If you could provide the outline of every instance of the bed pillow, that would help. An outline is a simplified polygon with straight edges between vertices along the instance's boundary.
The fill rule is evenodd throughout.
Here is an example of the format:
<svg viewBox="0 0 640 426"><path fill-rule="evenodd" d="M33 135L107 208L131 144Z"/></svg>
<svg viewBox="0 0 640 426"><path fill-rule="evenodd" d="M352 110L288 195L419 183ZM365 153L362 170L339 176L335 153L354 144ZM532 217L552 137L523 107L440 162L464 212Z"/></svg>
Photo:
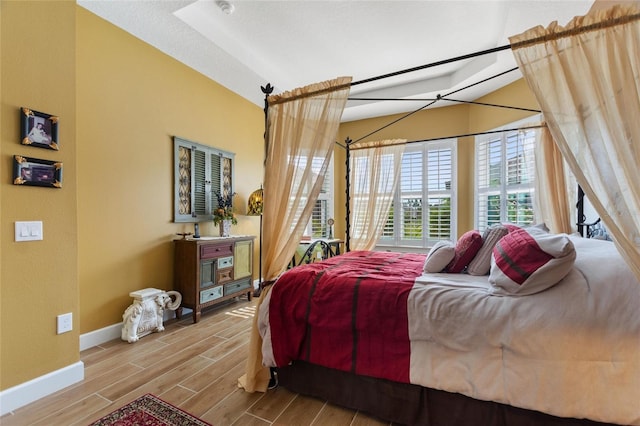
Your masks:
<svg viewBox="0 0 640 426"><path fill-rule="evenodd" d="M472 261L482 246L482 237L478 230L471 230L463 234L457 242L455 246L455 255L452 261L446 266L446 272L453 273L461 273L467 265Z"/></svg>
<svg viewBox="0 0 640 426"><path fill-rule="evenodd" d="M512 223L506 222L507 223L502 223L502 227L503 225L509 232L516 231L519 229L522 229L522 227L518 225Z"/></svg>
<svg viewBox="0 0 640 426"><path fill-rule="evenodd" d="M555 285L567 275L573 266L576 256L574 245L566 234L544 234L536 233L532 234L523 229L511 231L511 232L498 241L493 250L489 280L494 294L523 296L538 293Z"/></svg>
<svg viewBox="0 0 640 426"><path fill-rule="evenodd" d="M533 235L538 234L546 234L550 233L550 231L546 225L545 223L539 223L539 224L527 226L523 228L528 232Z"/></svg>
<svg viewBox="0 0 640 426"><path fill-rule="evenodd" d="M438 241L431 249L425 261L423 269L425 273L437 273L442 271L453 259L455 255L455 245L449 241Z"/></svg>
<svg viewBox="0 0 640 426"><path fill-rule="evenodd" d="M477 276L486 275L489 273L491 266L491 258L494 246L503 237L509 233L508 227L498 224L487 228L484 232L482 238L482 246L474 258L469 264L467 270L468 274Z"/></svg>
<svg viewBox="0 0 640 426"><path fill-rule="evenodd" d="M510 232L514 230L521 229L526 229L529 233L534 234L538 233L538 234L542 233L544 234L549 233L549 229L544 222L533 225L528 225L526 226L522 225L518 225L510 222L506 222L501 224L506 227Z"/></svg>

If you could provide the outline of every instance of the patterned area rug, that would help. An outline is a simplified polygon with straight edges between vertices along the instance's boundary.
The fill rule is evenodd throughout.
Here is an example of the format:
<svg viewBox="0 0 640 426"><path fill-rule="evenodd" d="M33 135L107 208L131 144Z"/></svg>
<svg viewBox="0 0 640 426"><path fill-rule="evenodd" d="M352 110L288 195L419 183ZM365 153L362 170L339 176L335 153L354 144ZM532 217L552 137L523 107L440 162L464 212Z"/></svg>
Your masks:
<svg viewBox="0 0 640 426"><path fill-rule="evenodd" d="M89 426L211 426L210 424L199 419L162 400L151 394L146 394L130 403L94 422Z"/></svg>

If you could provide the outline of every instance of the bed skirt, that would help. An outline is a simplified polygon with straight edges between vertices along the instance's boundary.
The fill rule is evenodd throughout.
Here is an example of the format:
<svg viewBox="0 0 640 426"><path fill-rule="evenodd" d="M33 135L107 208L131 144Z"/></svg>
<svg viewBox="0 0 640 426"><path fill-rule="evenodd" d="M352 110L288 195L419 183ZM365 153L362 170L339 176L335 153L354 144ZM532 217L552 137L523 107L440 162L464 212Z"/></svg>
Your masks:
<svg viewBox="0 0 640 426"><path fill-rule="evenodd" d="M350 409L362 411L382 420L405 425L440 426L467 426L472 424L486 426L592 426L609 424L583 419L571 419L557 417L535 411L527 410L493 402L481 401L459 394L431 389L415 385L356 375L303 362L297 361L290 365L277 369L279 384L292 392L319 398Z"/></svg>

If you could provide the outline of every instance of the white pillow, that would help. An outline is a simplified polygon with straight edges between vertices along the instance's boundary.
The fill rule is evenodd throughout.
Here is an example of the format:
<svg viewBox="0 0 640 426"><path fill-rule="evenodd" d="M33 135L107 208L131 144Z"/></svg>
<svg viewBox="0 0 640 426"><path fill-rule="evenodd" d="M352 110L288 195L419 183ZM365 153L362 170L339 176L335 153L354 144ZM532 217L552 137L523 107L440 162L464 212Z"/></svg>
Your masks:
<svg viewBox="0 0 640 426"><path fill-rule="evenodd" d="M449 241L438 241L431 249L425 261L423 271L426 273L437 273L442 271L455 257L455 245Z"/></svg>
<svg viewBox="0 0 640 426"><path fill-rule="evenodd" d="M477 276L486 275L489 273L491 266L491 258L494 246L500 239L509 233L508 228L499 224L486 228L483 234L483 243L481 248L468 266L467 271L468 274Z"/></svg>

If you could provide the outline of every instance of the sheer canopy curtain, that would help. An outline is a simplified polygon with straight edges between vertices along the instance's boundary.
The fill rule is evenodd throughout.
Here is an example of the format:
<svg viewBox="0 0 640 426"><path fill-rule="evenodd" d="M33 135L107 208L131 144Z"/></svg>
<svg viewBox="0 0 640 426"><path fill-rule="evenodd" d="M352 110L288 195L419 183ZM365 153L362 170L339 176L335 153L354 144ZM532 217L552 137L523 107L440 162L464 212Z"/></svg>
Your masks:
<svg viewBox="0 0 640 426"><path fill-rule="evenodd" d="M266 281L273 281L285 270L296 249L322 186L324 173L327 169L350 88L351 77L343 77L333 80L315 84L278 95L269 96L266 131L267 155L265 163L263 222L263 274ZM259 306L270 291L270 285L261 292L250 338L249 351L245 374L239 380L239 385L249 392L266 391L269 379L269 369L262 366L261 339L257 327L257 319L260 314ZM312 173L311 163L314 158L324 160L319 174Z"/></svg>
<svg viewBox="0 0 640 426"><path fill-rule="evenodd" d="M594 11L583 17L575 17L564 29L554 22L546 29L539 26L510 38L514 55L529 86L535 94L551 133L568 165L612 236L617 247L635 274L640 279L640 158L640 21L640 7L635 4Z"/></svg>
<svg viewBox="0 0 640 426"><path fill-rule="evenodd" d="M383 232L394 197L401 170L401 165L406 139L395 139L373 142L359 143L352 148L350 162L350 199L352 203L350 249L355 250L372 250Z"/></svg>
<svg viewBox="0 0 640 426"><path fill-rule="evenodd" d="M293 255L311 215L315 202L322 187L324 174L329 164L342 114L349 94L351 77L343 77L334 80L312 85L279 95L269 96L268 100L269 104L267 118L267 155L265 167L263 225L263 268L265 281L274 280L286 267ZM312 161L319 158L324 160L319 174L314 174L311 165Z"/></svg>
<svg viewBox="0 0 640 426"><path fill-rule="evenodd" d="M577 189L575 179L565 168L565 162L547 127L543 125L538 133L539 137L534 148L536 185L534 194L537 220L545 223L552 233L572 233L575 228Z"/></svg>

